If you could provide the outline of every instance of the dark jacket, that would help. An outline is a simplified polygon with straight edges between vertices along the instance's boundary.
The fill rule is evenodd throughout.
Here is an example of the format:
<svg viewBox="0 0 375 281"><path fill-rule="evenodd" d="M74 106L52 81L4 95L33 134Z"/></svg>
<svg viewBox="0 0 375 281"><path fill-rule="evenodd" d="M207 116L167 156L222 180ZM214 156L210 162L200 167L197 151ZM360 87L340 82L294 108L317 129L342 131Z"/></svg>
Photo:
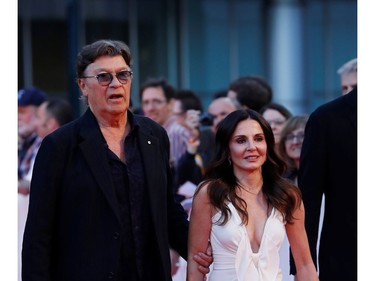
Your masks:
<svg viewBox="0 0 375 281"><path fill-rule="evenodd" d="M317 253L316 249L318 236L319 218L322 196L325 195L325 203L324 220L321 235L319 253L319 261L320 281L332 280L349 281L357 281L357 89L320 107L311 114L305 129L305 136L301 154L301 161L299 173L299 186L302 192L306 213L305 224L313 259L316 263Z"/></svg>
<svg viewBox="0 0 375 281"><path fill-rule="evenodd" d="M204 175L201 168L196 164L195 159L195 155L190 153L186 151L181 157L178 161L177 166L176 172L177 184L178 187L182 185L187 181L189 181L197 185L204 179ZM215 134L209 129L205 129L200 132L200 144L198 147L197 153L201 156L203 163L203 169L206 170L209 166L212 159L214 155L215 143Z"/></svg>
<svg viewBox="0 0 375 281"><path fill-rule="evenodd" d="M116 199L102 134L93 113L88 109L84 115L73 122L55 131L44 139L37 156L32 177L29 210L24 237L22 255L22 271L23 281L71 281L116 279L120 257L120 237L123 232L121 225L118 204ZM137 138L143 161L150 206L152 224L158 251L152 259L161 264L160 276L155 276L155 280L171 280L169 246L177 250L183 257L187 257L187 246L188 224L186 214L180 204L174 201L172 189L172 181L169 165L169 139L164 129L146 117L133 115L140 127L137 131Z"/></svg>

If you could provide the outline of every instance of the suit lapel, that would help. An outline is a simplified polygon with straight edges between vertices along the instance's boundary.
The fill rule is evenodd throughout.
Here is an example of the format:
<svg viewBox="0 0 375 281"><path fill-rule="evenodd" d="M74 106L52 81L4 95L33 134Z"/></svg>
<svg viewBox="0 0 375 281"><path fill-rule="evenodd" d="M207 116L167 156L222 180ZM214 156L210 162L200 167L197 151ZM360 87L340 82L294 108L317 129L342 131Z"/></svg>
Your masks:
<svg viewBox="0 0 375 281"><path fill-rule="evenodd" d="M83 140L80 145L83 155L87 161L88 166L107 200L112 208L118 219L120 222L119 207L116 198L113 183L111 179L111 173L106 154L105 142L95 118L91 111L89 108L82 117L82 124L80 133Z"/></svg>
<svg viewBox="0 0 375 281"><path fill-rule="evenodd" d="M158 139L149 134L145 134L139 129L139 145L143 159L146 178L146 182L148 194L156 194L155 193L154 185L160 184L159 175L153 171L160 169L154 169L161 163L158 151L159 143ZM154 200L154 195L153 196L149 196L150 198L152 214L156 214L158 206L155 205L158 200Z"/></svg>

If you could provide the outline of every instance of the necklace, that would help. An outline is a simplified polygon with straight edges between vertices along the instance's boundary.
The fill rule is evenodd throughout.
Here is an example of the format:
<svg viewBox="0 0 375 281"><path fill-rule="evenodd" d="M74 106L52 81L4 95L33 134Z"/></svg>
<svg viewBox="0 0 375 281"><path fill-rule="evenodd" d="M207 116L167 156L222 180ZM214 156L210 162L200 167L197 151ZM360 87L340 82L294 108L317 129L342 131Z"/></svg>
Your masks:
<svg viewBox="0 0 375 281"><path fill-rule="evenodd" d="M239 184L240 189L242 189L246 192L254 195L258 195L262 190L262 185L264 184L258 185L255 187L251 187L244 185Z"/></svg>

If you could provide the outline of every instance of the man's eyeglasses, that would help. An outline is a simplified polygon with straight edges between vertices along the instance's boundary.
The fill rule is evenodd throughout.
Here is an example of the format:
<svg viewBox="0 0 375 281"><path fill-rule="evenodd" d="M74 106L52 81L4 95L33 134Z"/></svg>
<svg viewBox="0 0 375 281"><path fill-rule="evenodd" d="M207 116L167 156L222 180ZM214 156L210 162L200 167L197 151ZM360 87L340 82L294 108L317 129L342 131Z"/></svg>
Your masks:
<svg viewBox="0 0 375 281"><path fill-rule="evenodd" d="M104 72L97 75L91 76L82 76L82 78L95 78L97 79L99 84L103 86L108 86L112 81L115 75L121 84L126 84L131 77L132 77L133 73L132 71L121 71L116 73L114 75L111 73Z"/></svg>
<svg viewBox="0 0 375 281"><path fill-rule="evenodd" d="M155 107L161 106L163 104L167 102L166 100L154 99L150 100L145 100L141 102L143 107L146 107L151 105Z"/></svg>
<svg viewBox="0 0 375 281"><path fill-rule="evenodd" d="M187 111L183 111L179 112L173 112L173 115L177 116L181 116L185 114L186 112Z"/></svg>
<svg viewBox="0 0 375 281"><path fill-rule="evenodd" d="M290 142L292 142L296 139L298 143L302 143L304 139L304 134L303 133L297 134L296 135L292 134L290 134L286 135L286 142L292 143Z"/></svg>

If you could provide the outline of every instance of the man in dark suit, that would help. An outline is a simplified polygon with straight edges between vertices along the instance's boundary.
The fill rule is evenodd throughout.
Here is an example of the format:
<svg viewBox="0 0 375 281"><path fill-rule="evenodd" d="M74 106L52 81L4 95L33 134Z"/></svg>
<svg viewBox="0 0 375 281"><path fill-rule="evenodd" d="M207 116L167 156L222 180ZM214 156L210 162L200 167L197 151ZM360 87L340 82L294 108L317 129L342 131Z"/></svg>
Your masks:
<svg viewBox="0 0 375 281"><path fill-rule="evenodd" d="M305 224L310 246L310 250L315 263L317 263L317 251L318 233L322 196L325 195L325 208L319 248L319 275L320 281L330 281L334 280L347 281L357 281L357 87L349 93L325 104L316 109L311 115L306 126L304 141L301 153L301 161L299 175L299 186L302 192L306 213Z"/></svg>
<svg viewBox="0 0 375 281"><path fill-rule="evenodd" d="M187 257L187 245L188 223L185 211L174 199L172 188L172 180L169 165L169 141L165 130L155 122L145 117L132 114L129 107L132 72L130 68L131 57L129 47L121 41L101 40L84 47L78 55L77 62L78 84L88 108L82 117L60 128L44 138L35 162L30 191L30 202L22 253L22 281L77 281L90 280L143 281L150 280L171 281L171 273L169 247L176 249L182 257Z"/></svg>

